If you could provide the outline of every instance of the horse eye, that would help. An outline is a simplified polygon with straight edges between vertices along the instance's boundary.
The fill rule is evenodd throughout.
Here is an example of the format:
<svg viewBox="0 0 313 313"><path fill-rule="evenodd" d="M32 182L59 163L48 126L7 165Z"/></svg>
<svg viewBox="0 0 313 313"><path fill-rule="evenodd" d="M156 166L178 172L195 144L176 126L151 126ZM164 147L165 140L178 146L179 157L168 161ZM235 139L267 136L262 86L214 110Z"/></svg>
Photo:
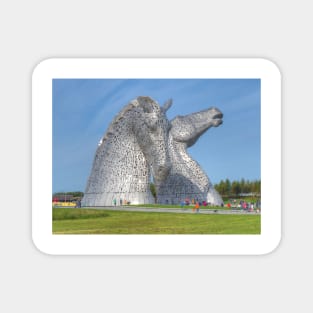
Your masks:
<svg viewBox="0 0 313 313"><path fill-rule="evenodd" d="M158 124L154 121L147 121L147 123L146 123L149 129L154 130L156 129L157 125Z"/></svg>

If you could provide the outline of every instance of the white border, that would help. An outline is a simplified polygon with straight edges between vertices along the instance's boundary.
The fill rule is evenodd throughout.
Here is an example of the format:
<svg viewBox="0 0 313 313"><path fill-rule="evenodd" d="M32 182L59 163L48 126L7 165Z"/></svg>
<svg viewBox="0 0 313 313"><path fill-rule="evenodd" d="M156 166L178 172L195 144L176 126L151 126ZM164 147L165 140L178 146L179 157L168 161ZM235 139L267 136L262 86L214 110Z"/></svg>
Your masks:
<svg viewBox="0 0 313 313"><path fill-rule="evenodd" d="M266 59L256 58L246 59L162 58L152 58L140 59L133 58L111 59L50 59L42 61L34 70L32 80L32 235L35 246L41 251L48 254L59 255L181 255L254 255L270 253L278 246L281 238L281 77L280 72L276 65ZM51 203L52 181L52 78L261 78L261 165L262 199L261 234L257 235L52 235L52 216Z"/></svg>

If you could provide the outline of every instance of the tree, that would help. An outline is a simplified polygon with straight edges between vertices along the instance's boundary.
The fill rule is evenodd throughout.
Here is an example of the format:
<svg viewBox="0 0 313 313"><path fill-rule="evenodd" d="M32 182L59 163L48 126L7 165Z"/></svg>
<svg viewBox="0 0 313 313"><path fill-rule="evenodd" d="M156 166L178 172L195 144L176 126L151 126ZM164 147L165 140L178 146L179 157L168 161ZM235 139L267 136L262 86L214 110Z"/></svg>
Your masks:
<svg viewBox="0 0 313 313"><path fill-rule="evenodd" d="M221 180L219 184L215 185L215 189L222 195L225 195L226 193L226 185L224 181L225 180Z"/></svg>
<svg viewBox="0 0 313 313"><path fill-rule="evenodd" d="M251 184L251 192L252 192L256 194L260 194L261 192L261 181L255 180L257 181L253 181Z"/></svg>
<svg viewBox="0 0 313 313"><path fill-rule="evenodd" d="M64 197L69 196L68 199L73 199L70 201L77 200L82 199L82 198L84 195L84 193L80 191L75 191L71 192L58 192L53 194L52 199L64 198Z"/></svg>
<svg viewBox="0 0 313 313"><path fill-rule="evenodd" d="M261 181L259 180L252 181L246 180L243 178L239 181L235 180L231 182L227 178L225 181L221 179L220 183L214 185L215 189L219 192L221 196L228 197L232 195L240 196L238 195L242 193L245 194L253 193L257 195L261 194Z"/></svg>
<svg viewBox="0 0 313 313"><path fill-rule="evenodd" d="M74 191L70 192L58 192L53 194L53 197L60 195L72 195L74 197L83 197L84 193L80 191Z"/></svg>
<svg viewBox="0 0 313 313"><path fill-rule="evenodd" d="M226 190L225 191L227 195L229 195L231 191L232 185L229 179L227 178L225 182L225 188Z"/></svg>
<svg viewBox="0 0 313 313"><path fill-rule="evenodd" d="M246 183L246 182L244 178L242 178L240 182L240 185L242 193L245 193Z"/></svg>

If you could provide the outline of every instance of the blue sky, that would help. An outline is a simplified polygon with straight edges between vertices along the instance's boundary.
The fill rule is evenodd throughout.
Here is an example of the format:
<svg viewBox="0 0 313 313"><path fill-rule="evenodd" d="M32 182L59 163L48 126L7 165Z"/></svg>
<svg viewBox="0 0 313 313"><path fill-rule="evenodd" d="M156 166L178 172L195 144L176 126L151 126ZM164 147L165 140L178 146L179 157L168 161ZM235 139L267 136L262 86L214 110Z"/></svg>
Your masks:
<svg viewBox="0 0 313 313"><path fill-rule="evenodd" d="M194 146L189 149L189 153L202 167L212 182L217 183L222 179L238 180L242 178L251 180L260 179L260 92L261 84L259 79L53 79L53 86L53 174L53 192L84 191L91 168L98 142L117 113L131 100L141 95L150 96L161 105L169 98L173 98L173 105L167 112L168 120L172 119L178 115L185 115L214 106L221 110L224 115L223 124L218 127L213 127L203 134Z"/></svg>

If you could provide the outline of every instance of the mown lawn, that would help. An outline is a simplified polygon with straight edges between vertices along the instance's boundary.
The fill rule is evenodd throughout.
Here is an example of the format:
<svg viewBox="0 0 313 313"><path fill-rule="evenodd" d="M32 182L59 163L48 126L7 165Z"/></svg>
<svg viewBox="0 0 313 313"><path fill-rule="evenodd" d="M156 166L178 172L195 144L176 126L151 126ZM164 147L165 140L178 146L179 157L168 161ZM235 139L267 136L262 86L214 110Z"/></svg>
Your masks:
<svg viewBox="0 0 313 313"><path fill-rule="evenodd" d="M143 212L109 211L90 209L53 208L53 234L260 234L261 230L261 215L216 215L194 214L170 213Z"/></svg>

